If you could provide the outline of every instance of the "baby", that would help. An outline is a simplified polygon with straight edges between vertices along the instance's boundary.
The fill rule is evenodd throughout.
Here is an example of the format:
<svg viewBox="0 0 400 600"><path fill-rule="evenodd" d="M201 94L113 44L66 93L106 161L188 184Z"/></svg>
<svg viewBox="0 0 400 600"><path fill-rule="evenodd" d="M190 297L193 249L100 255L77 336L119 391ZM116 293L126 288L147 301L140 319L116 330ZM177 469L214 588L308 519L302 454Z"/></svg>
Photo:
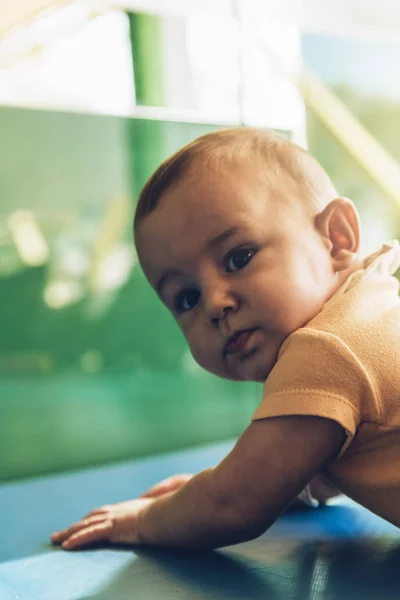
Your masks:
<svg viewBox="0 0 400 600"><path fill-rule="evenodd" d="M270 132L249 128L236 128L207 134L186 146L164 162L144 186L137 207L134 226L136 248L145 275L182 330L195 360L208 371L231 380L264 382L264 394L250 424L228 456L220 464L191 477L183 475L166 480L140 498L96 509L76 524L51 536L67 550L104 540L116 543L213 548L253 539L263 533L318 473L343 493L400 527L400 304L397 280L392 276L400 263L397 241L387 244L367 258L360 257L360 228L358 214L351 200L339 196L325 171L306 151Z"/></svg>

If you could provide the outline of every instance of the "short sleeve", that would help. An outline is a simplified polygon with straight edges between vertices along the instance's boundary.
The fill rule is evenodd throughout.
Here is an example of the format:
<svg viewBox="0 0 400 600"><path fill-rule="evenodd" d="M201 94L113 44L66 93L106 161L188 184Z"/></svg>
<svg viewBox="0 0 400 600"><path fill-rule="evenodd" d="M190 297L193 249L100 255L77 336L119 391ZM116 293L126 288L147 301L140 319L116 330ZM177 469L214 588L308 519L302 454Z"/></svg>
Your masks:
<svg viewBox="0 0 400 600"><path fill-rule="evenodd" d="M316 416L331 419L339 423L346 431L348 438L340 454L345 451L353 438L359 424L365 421L379 423L379 409L372 386L365 370L359 360L343 341L333 334L322 331L305 328L296 331L285 342L281 349L278 359L265 384L263 398L251 420L293 415Z"/></svg>

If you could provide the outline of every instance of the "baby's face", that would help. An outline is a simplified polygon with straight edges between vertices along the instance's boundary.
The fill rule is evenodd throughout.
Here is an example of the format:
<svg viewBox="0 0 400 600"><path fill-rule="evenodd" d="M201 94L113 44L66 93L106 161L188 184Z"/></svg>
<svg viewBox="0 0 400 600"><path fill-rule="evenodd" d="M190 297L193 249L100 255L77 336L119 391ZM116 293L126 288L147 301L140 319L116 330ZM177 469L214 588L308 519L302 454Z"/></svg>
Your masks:
<svg viewBox="0 0 400 600"><path fill-rule="evenodd" d="M275 364L280 347L288 336L315 316L332 293L336 282L328 247L299 201L284 192L271 191L251 173L226 173L226 176L196 172L186 177L164 193L156 210L144 219L139 228L136 240L143 269L151 284L175 317L187 340L195 360L208 371L228 379L264 381Z"/></svg>

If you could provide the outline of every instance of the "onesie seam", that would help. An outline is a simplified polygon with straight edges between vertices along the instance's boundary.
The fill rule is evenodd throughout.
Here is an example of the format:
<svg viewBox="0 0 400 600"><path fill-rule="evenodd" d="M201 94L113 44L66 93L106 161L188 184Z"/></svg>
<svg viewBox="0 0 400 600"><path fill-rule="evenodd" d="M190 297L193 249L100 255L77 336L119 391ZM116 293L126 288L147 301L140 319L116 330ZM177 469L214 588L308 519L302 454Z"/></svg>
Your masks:
<svg viewBox="0 0 400 600"><path fill-rule="evenodd" d="M337 335L324 329L319 329L310 327L306 327L295 332L300 335L307 335L307 333L312 332L318 336L332 338L342 346L361 371L368 385L373 397L377 412L377 423L381 424L381 407L373 384L369 375L364 366L352 349ZM356 412L360 415L359 411ZM329 392L325 393L329 395Z"/></svg>
<svg viewBox="0 0 400 600"><path fill-rule="evenodd" d="M307 395L318 396L318 398L334 399L339 401L349 406L360 418L360 413L359 409L355 406L348 400L345 397L335 394L324 391L323 392L318 389L312 389L290 388L290 389L274 392L268 394L268 399L272 398L275 396L282 396L289 395L294 393L303 395Z"/></svg>

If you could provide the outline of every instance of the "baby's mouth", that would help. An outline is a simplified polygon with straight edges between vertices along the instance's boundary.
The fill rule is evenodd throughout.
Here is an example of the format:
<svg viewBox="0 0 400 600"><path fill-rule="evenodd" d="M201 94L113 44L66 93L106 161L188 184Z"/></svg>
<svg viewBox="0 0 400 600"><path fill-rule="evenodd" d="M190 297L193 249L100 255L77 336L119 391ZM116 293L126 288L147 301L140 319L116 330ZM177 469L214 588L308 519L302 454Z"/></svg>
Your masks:
<svg viewBox="0 0 400 600"><path fill-rule="evenodd" d="M224 356L235 354L243 354L246 350L249 341L255 329L238 330L234 335L230 336L224 346L224 351L223 349Z"/></svg>

